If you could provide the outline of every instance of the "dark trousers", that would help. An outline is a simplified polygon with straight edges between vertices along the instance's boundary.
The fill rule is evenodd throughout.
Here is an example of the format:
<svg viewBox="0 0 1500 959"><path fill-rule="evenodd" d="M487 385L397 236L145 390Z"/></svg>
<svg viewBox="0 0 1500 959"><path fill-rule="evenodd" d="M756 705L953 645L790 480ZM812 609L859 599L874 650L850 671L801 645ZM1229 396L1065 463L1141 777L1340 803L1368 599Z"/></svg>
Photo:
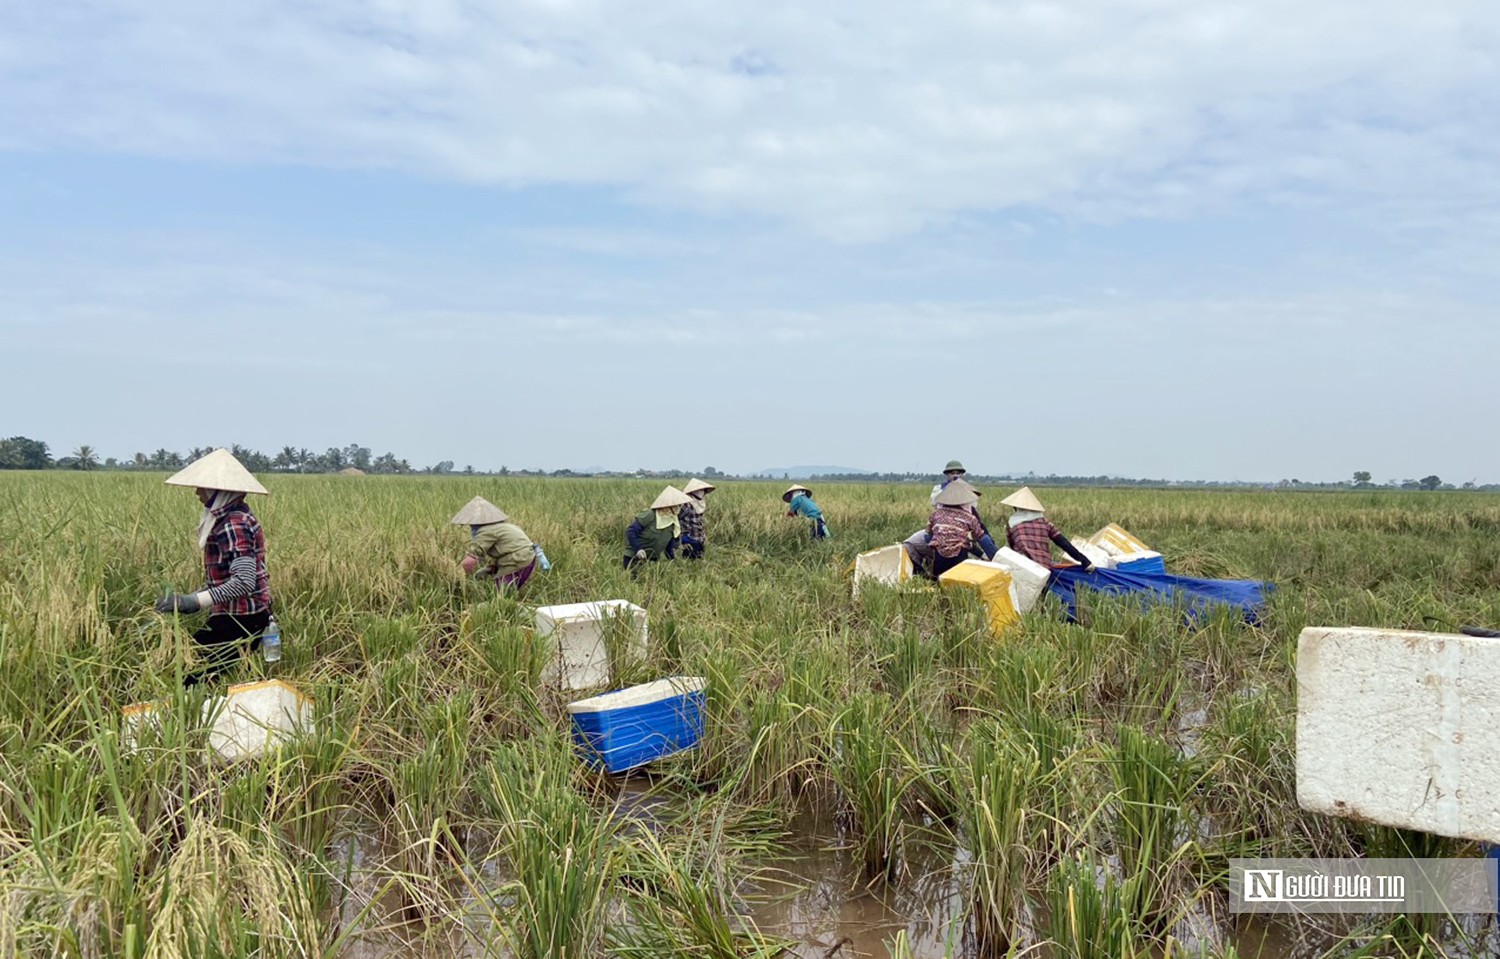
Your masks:
<svg viewBox="0 0 1500 959"><path fill-rule="evenodd" d="M211 615L203 627L193 634L200 664L199 668L184 679L187 686L216 681L223 672L234 666L244 648L253 652L259 648L261 634L269 624L270 612L235 615L224 614Z"/></svg>
<svg viewBox="0 0 1500 959"><path fill-rule="evenodd" d="M688 559L700 559L704 556L705 546L704 541L695 538L687 535L683 535L680 541L680 549L683 556Z"/></svg>

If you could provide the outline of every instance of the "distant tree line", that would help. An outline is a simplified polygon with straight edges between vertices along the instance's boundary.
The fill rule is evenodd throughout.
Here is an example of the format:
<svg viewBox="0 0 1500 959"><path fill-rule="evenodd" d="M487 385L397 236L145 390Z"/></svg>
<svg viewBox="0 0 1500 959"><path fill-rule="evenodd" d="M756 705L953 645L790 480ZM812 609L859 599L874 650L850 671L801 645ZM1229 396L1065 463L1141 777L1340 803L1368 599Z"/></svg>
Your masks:
<svg viewBox="0 0 1500 959"><path fill-rule="evenodd" d="M569 469L500 469L490 474L469 465L459 469L448 459L419 469L390 451L374 456L370 448L357 444L329 448L320 453L287 445L274 455L233 444L229 450L253 473L333 473L352 468L369 474L488 475L528 477L559 477L588 476L681 479L696 475L709 479L737 478L709 465L698 471L641 468L633 471L579 472ZM1392 489L1432 491L1439 490L1500 491L1500 484L1479 484L1471 480L1457 486L1442 481L1437 475L1375 483L1369 471L1355 471L1350 481L1310 482L1294 478L1275 482L1145 479L1104 475L1086 476L1047 474L986 475L970 474L967 478L978 485L1023 485L1083 487L1216 488L1303 490ZM38 469L174 471L211 451L214 447L194 447L185 454L162 448L148 454L140 450L127 459L101 458L92 446L82 444L69 455L54 459L46 442L22 436L0 440L0 469ZM808 482L932 483L936 474L904 472L817 475Z"/></svg>

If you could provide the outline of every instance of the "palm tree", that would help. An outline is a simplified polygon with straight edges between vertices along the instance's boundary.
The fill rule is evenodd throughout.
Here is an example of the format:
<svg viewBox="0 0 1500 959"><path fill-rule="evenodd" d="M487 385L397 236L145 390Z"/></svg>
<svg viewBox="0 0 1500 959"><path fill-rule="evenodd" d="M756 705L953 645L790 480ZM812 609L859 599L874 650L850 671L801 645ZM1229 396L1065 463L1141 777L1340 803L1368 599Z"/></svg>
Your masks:
<svg viewBox="0 0 1500 959"><path fill-rule="evenodd" d="M96 454L92 447L88 445L82 445L74 451L73 455L77 462L75 467L80 470L92 470L97 468L99 462Z"/></svg>

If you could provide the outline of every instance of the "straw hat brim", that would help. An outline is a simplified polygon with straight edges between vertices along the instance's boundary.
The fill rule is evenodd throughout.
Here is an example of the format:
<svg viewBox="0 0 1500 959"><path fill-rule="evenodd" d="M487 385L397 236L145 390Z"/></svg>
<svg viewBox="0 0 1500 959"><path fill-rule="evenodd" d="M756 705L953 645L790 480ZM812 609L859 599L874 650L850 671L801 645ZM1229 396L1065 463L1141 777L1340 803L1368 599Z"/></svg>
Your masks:
<svg viewBox="0 0 1500 959"><path fill-rule="evenodd" d="M1042 504L1029 487L1024 487L1001 501L1002 504L1016 508L1040 512L1046 511Z"/></svg>
<svg viewBox="0 0 1500 959"><path fill-rule="evenodd" d="M268 495L268 491L227 449L220 448L194 461L164 481L166 485Z"/></svg>
<svg viewBox="0 0 1500 959"><path fill-rule="evenodd" d="M783 501L789 502L796 492L812 493L810 489L801 485L793 485L786 490L782 495Z"/></svg>
<svg viewBox="0 0 1500 959"><path fill-rule="evenodd" d="M480 496L476 496L449 520L453 525L485 525L508 520L508 515L501 509Z"/></svg>
<svg viewBox="0 0 1500 959"><path fill-rule="evenodd" d="M965 506L977 503L980 495L979 491L962 480L956 480L945 487L939 494L935 501L938 505L951 506Z"/></svg>
<svg viewBox="0 0 1500 959"><path fill-rule="evenodd" d="M715 490L717 487L698 478L692 478L683 488L684 494L690 494L701 491L706 493Z"/></svg>
<svg viewBox="0 0 1500 959"><path fill-rule="evenodd" d="M651 510L675 508L688 504L691 500L685 493L675 487L668 485L650 506Z"/></svg>

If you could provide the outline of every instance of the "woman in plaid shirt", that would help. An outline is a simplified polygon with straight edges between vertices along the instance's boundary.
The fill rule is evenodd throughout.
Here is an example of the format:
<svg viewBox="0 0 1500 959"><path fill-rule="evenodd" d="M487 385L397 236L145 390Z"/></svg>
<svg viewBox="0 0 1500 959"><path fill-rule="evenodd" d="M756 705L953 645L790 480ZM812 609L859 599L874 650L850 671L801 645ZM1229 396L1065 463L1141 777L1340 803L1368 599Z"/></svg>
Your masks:
<svg viewBox="0 0 1500 959"><path fill-rule="evenodd" d="M702 559L706 546L706 532L704 518L706 506L706 496L717 488L715 486L697 478L693 478L684 486L683 491L691 500L679 509L679 520L681 528L680 544L684 557L690 559Z"/></svg>
<svg viewBox="0 0 1500 959"><path fill-rule="evenodd" d="M271 622L271 594L266 566L264 536L260 524L243 500L247 493L268 494L265 488L227 450L219 449L197 460L165 481L169 485L193 487L202 506L196 541L203 552L206 585L198 593L167 595L156 603L157 612L188 614L206 610L210 613L204 626L193 634L202 667L185 678L186 685L213 680L230 667L246 643L252 651L258 647L261 634Z"/></svg>
<svg viewBox="0 0 1500 959"><path fill-rule="evenodd" d="M1024 487L1000 502L1004 505L1014 507L1014 512L1008 523L1007 538L1011 548L1047 568L1053 568L1051 546L1055 544L1083 567L1085 572L1094 572L1094 566L1044 515L1044 507L1028 487Z"/></svg>

